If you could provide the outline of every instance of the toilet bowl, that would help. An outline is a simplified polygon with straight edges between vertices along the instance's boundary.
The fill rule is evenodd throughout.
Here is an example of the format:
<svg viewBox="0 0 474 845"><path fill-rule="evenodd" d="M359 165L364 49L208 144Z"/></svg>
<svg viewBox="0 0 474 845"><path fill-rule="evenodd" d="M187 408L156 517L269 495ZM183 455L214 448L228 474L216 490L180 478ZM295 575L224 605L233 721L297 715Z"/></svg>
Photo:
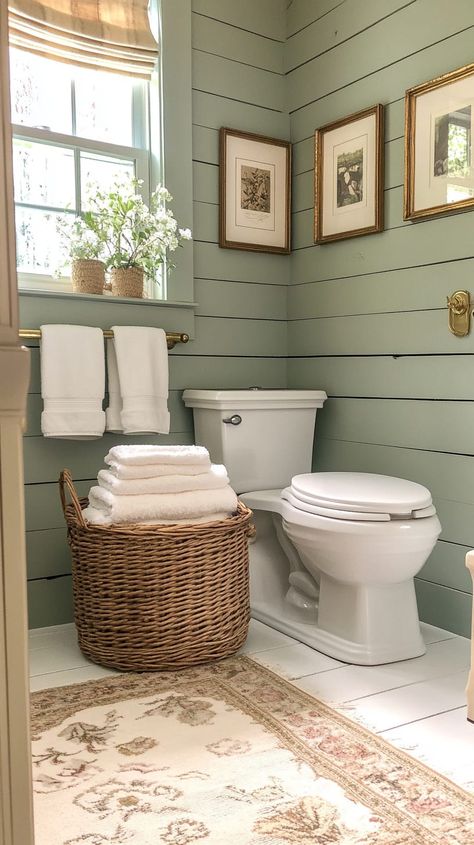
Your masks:
<svg viewBox="0 0 474 845"><path fill-rule="evenodd" d="M420 631L413 579L427 560L442 530L428 489L413 481L361 472L311 472L312 435L317 408L321 408L326 397L323 391L247 391L184 391L184 402L194 411L196 442L208 448L214 461L227 464L231 482L246 505L253 509L258 534L251 548L251 609L254 617L339 660L366 665L392 662L422 655L425 650ZM264 489L255 489L257 482L268 481Z"/></svg>

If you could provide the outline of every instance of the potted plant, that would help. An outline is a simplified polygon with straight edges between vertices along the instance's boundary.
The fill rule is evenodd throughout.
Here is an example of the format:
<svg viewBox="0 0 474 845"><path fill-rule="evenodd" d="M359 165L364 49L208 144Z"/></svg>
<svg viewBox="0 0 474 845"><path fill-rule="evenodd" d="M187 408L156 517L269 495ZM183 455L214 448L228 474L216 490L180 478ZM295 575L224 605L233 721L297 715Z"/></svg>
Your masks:
<svg viewBox="0 0 474 845"><path fill-rule="evenodd" d="M164 187L158 186L151 195L148 208L138 190L142 182L132 178L128 184L117 183L110 192L96 191L90 202L90 210L84 214L84 223L103 246L106 266L110 273L112 292L115 296L132 297L144 297L144 278L155 278L158 268L164 264L168 257L183 241L191 238L191 230L179 228L173 213L164 205L173 198Z"/></svg>
<svg viewBox="0 0 474 845"><path fill-rule="evenodd" d="M73 291L77 293L102 294L104 289L105 279L105 264L103 260L104 246L104 233L101 234L99 228L92 229L83 217L77 217L71 218L68 214L58 219L58 228L63 244L63 249L68 255L71 262L71 278Z"/></svg>

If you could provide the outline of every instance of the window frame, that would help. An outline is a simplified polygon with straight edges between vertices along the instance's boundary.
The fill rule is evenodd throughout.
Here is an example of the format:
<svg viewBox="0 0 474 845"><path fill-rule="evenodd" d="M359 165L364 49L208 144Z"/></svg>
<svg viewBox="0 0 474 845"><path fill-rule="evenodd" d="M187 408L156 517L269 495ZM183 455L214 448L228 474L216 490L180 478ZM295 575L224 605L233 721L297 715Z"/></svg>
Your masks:
<svg viewBox="0 0 474 845"><path fill-rule="evenodd" d="M149 86L150 185L165 184L173 197L172 208L180 226L193 230L192 110L192 49L191 26L192 13L191 0L150 0L153 24L160 48L156 72L152 76ZM163 273L163 291L161 299L145 300L151 304L194 310L196 305L194 298L194 246L191 240L174 254L173 259L176 266L168 277ZM20 290L21 295L54 297L54 290L61 297L67 296L79 298L84 295L72 293L71 288L58 282L53 290L45 290L40 277L28 279L25 273ZM191 322L188 327L192 334ZM110 301L120 301L114 297Z"/></svg>
<svg viewBox="0 0 474 845"><path fill-rule="evenodd" d="M12 132L13 140L22 140L73 151L75 160L74 177L75 207L71 209L38 203L30 203L15 200L15 207L57 213L72 213L79 216L81 209L81 178L79 158L82 151L117 158L134 164L136 178L143 182L141 192L145 202L149 201L151 186L152 152L150 146L150 83L134 85L132 91L132 120L133 146L98 140L73 134L68 134L21 124L12 124ZM49 274L17 271L19 290L27 290L72 292L71 280L66 276L58 278ZM72 129L75 129L75 81L71 80L72 106ZM156 285L162 290L161 279Z"/></svg>

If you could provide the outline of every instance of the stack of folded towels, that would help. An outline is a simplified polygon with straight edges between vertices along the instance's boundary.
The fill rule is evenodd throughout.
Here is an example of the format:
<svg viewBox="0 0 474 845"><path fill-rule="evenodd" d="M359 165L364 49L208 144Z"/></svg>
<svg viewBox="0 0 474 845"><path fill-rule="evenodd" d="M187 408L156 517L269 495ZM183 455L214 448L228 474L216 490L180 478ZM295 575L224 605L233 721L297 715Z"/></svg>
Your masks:
<svg viewBox="0 0 474 845"><path fill-rule="evenodd" d="M104 525L125 523L184 524L207 522L224 519L237 510L237 496L230 486L226 468L222 465L212 464L207 449L199 446L173 446L129 445L113 447L105 458L107 469L99 470L98 485L91 488L89 495L89 504L82 514L89 523Z"/></svg>

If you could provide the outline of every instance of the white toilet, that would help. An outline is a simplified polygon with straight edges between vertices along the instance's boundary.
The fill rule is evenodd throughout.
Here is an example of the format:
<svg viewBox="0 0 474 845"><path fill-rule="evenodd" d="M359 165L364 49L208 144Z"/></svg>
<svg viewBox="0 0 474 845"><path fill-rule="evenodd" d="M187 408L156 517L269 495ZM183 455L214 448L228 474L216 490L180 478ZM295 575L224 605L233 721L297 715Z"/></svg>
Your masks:
<svg viewBox="0 0 474 845"><path fill-rule="evenodd" d="M246 390L185 390L183 396L186 406L193 408L196 443L207 447L214 462L226 464L232 485L242 500L254 511L257 535L250 551L252 616L341 661L367 665L386 663L418 656L425 652L419 624L413 577L419 572L434 547L441 528L428 489L408 480L366 473L336 472L311 473L315 413L327 398L323 391L250 389Z"/></svg>

